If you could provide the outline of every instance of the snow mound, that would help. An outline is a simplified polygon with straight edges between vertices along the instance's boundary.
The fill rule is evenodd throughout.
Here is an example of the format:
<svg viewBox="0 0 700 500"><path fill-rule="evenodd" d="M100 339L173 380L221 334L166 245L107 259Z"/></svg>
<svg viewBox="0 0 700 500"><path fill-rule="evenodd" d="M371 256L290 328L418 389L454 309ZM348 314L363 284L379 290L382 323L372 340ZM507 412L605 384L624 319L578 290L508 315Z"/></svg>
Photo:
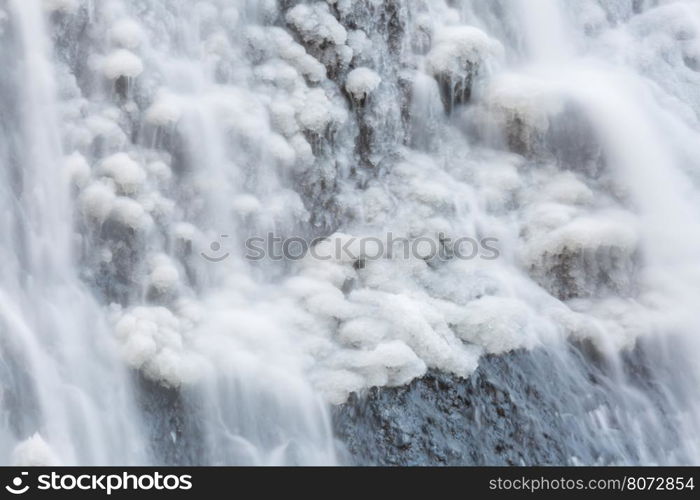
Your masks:
<svg viewBox="0 0 700 500"><path fill-rule="evenodd" d="M469 26L449 26L439 29L435 35L433 47L427 56L427 70L435 76L448 77L464 77L467 72L493 58L501 57L504 51L503 47L498 41L493 39L477 28Z"/></svg>
<svg viewBox="0 0 700 500"><path fill-rule="evenodd" d="M235 197L232 201L232 208L234 211L242 216L247 216L258 213L262 208L262 204L258 198L250 194L243 194Z"/></svg>
<svg viewBox="0 0 700 500"><path fill-rule="evenodd" d="M536 78L512 74L501 74L490 81L483 93L482 103L483 107L478 116L487 127L491 127L500 133L512 151L528 156L538 152L542 148L545 137L551 127L552 120L563 112L566 100L556 88Z"/></svg>
<svg viewBox="0 0 700 500"><path fill-rule="evenodd" d="M110 218L130 229L136 231L143 231L151 227L153 221L141 203L130 198L119 196L114 201L112 210L110 213Z"/></svg>
<svg viewBox="0 0 700 500"><path fill-rule="evenodd" d="M173 291L177 286L180 276L179 272L174 262L166 254L159 254L152 258L151 267L151 271L148 277L148 284L152 287L159 293L165 293Z"/></svg>
<svg viewBox="0 0 700 500"><path fill-rule="evenodd" d="M317 2L312 4L300 4L294 7L287 12L286 17L287 22L295 28L306 42L312 42L318 45L325 43L337 45L345 44L347 37L347 32L331 13L327 4L321 2Z"/></svg>
<svg viewBox="0 0 700 500"><path fill-rule="evenodd" d="M146 112L146 122L158 126L169 126L175 124L180 120L182 113L181 107L177 97L165 91L160 91L151 107Z"/></svg>
<svg viewBox="0 0 700 500"><path fill-rule="evenodd" d="M51 448L41 436L38 432L16 445L12 453L12 465L16 467L44 467L60 465L60 462Z"/></svg>
<svg viewBox="0 0 700 500"><path fill-rule="evenodd" d="M109 33L110 39L113 43L122 47L122 48L132 50L138 48L143 42L145 38L145 35L141 26L135 21L131 19L121 19L111 28Z"/></svg>
<svg viewBox="0 0 700 500"><path fill-rule="evenodd" d="M132 78L136 78L143 72L144 68L142 60L131 51L124 49L118 49L107 56L103 64L103 73L109 80L115 80L121 77Z"/></svg>
<svg viewBox="0 0 700 500"><path fill-rule="evenodd" d="M381 79L379 75L371 69L362 67L363 68L356 68L349 73L346 80L345 89L351 94L355 100L360 101L366 98L374 91L375 91L381 82Z"/></svg>
<svg viewBox="0 0 700 500"><path fill-rule="evenodd" d="M323 89L312 89L307 95L303 105L298 112L298 122L304 129L317 134L322 135L334 119L333 110L333 105L326 95Z"/></svg>
<svg viewBox="0 0 700 500"><path fill-rule="evenodd" d="M104 159L101 164L100 168L102 173L112 179L115 183L120 194L131 195L138 193L143 187L146 181L147 177L145 170L126 153L118 153Z"/></svg>
<svg viewBox="0 0 700 500"><path fill-rule="evenodd" d="M636 264L636 256L640 238L635 218L625 212L605 211L600 213L575 217L569 216L563 219L561 226L547 228L541 231L534 230L523 248L521 256L526 267L534 278L553 295L563 300L579 297L589 297L598 295L602 291L610 291L623 296L629 292L634 280Z"/></svg>
<svg viewBox="0 0 700 500"><path fill-rule="evenodd" d="M529 331L529 309L527 305L516 299L489 296L470 302L463 310L463 320L457 324L457 332L461 339L484 347L487 352L493 354L502 354L520 348L530 348L534 347L536 336Z"/></svg>
<svg viewBox="0 0 700 500"><path fill-rule="evenodd" d="M107 185L100 183L93 183L82 192L79 199L80 206L87 219L100 223L105 221L112 210L116 197L113 188Z"/></svg>
<svg viewBox="0 0 700 500"><path fill-rule="evenodd" d="M173 174L171 168L163 161L157 160L149 163L146 167L148 173L158 181L162 183L166 183L172 179Z"/></svg>
<svg viewBox="0 0 700 500"><path fill-rule="evenodd" d="M73 186L80 188L85 187L90 180L91 170L87 161L83 155L76 151L64 158L64 172L65 176Z"/></svg>
<svg viewBox="0 0 700 500"><path fill-rule="evenodd" d="M191 383L199 377L201 368L200 360L188 352L183 342L182 330L186 325L168 309L163 307L136 307L126 312L117 319L115 326L115 332L120 344L124 358L129 365L136 369L141 369L148 377L176 388L184 383Z"/></svg>
<svg viewBox="0 0 700 500"><path fill-rule="evenodd" d="M273 27L268 29L260 42L265 44L268 51L271 47L275 55L288 63L313 83L318 83L326 79L326 69L324 65L306 51L304 47L297 43L289 33L280 28Z"/></svg>

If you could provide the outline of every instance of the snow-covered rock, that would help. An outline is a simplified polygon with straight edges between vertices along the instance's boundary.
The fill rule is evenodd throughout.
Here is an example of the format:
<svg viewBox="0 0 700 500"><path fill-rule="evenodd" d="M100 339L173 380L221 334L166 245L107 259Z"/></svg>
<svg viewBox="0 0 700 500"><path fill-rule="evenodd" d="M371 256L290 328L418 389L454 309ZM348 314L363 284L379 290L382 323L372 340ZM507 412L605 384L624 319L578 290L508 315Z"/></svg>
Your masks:
<svg viewBox="0 0 700 500"><path fill-rule="evenodd" d="M381 82L381 77L371 69L362 67L354 69L347 75L345 87L348 92L357 101L361 101L368 97L373 92L377 89Z"/></svg>

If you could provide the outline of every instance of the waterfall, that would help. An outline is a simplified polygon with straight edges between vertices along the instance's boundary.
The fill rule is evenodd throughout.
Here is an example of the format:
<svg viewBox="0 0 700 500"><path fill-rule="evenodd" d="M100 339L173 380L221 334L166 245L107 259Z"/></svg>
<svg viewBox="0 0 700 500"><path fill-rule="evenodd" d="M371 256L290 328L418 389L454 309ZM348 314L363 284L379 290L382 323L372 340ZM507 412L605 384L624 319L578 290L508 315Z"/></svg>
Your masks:
<svg viewBox="0 0 700 500"><path fill-rule="evenodd" d="M308 0L0 0L0 258L0 463L23 465L227 465L338 464L350 459L332 416L369 396L371 388L421 390L417 384L438 372L465 382L496 359L511 367L513 353L530 361L513 369L537 388L560 384L546 398L519 401L533 416L555 409L550 434L559 432L566 464L696 464L700 459L699 329L700 269L700 95L700 7L696 1L578 0ZM429 399L447 397L436 387Z"/></svg>
<svg viewBox="0 0 700 500"><path fill-rule="evenodd" d="M6 7L13 24L3 35L3 62L9 70L3 75L2 110L3 135L2 148L2 255L5 263L0 290L2 337L0 360L3 375L2 396L3 418L1 447L4 461L34 464L85 463L141 463L145 461L140 428L125 368L115 352L115 344L102 309L80 278L76 261L70 249L74 233L68 202L70 190L61 173L62 147L48 32L41 7L37 2L10 1Z"/></svg>

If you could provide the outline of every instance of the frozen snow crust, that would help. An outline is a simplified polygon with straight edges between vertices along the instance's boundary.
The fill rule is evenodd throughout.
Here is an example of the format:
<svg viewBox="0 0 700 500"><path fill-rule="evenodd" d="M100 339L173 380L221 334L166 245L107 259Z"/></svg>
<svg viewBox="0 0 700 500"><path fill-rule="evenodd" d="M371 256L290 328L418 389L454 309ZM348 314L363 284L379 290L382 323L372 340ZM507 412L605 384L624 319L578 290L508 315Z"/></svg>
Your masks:
<svg viewBox="0 0 700 500"><path fill-rule="evenodd" d="M88 53L77 60L66 50L59 78L64 126L65 174L75 194L76 229L89 282L99 291L126 363L164 385L180 388L220 369L302 371L329 402L338 403L369 386L404 385L433 367L468 377L482 356L564 341L567 337L588 338L601 348L617 350L632 347L637 336L679 326L685 316L669 306L682 289L666 280L649 245L656 227L638 207L651 186L627 182L640 173L617 168L629 160L625 145L605 143L603 132L613 123L591 110L606 108L588 94L572 92L567 78L553 79L535 69L507 73L503 62L517 60L525 48L513 46L505 32L518 26L498 26L482 2L337 0L302 2L260 1L138 2L73 0L45 2L60 22L55 29L73 30L90 18ZM622 37L638 37L637 51L617 63L648 70L648 86L630 91L679 109L686 122L665 122L677 137L696 137L700 110L700 72L691 67L700 59L700 13L694 2L664 2L637 15L620 0L615 11L572 13L571 28L596 35L583 38L578 51L614 60ZM241 256L244 238L272 231L279 236L328 236L327 246L354 236L437 237L497 237L500 258L434 261L420 257L321 261L309 258L284 266L266 262L254 265ZM51 462L50 453L37 436L17 451L19 464ZM583 64L571 75L601 85L600 73ZM563 129L582 141L573 146L556 134ZM202 257L202 253L228 256L217 263ZM683 44L670 43L683 26ZM654 73L660 59L665 61L664 75ZM446 114L445 95L453 103Z"/></svg>

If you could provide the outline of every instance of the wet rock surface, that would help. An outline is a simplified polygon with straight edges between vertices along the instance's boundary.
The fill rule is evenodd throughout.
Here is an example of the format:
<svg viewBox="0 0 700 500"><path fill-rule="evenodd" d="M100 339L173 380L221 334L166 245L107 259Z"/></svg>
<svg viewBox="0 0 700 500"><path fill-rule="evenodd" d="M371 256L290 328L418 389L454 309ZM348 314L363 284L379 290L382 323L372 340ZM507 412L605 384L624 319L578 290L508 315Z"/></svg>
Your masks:
<svg viewBox="0 0 700 500"><path fill-rule="evenodd" d="M504 356L489 356L483 359L477 372L469 380L434 371L404 387L373 389L360 396L354 395L348 403L336 408L333 416L336 433L345 446L343 461L360 465L515 465L612 464L645 462L644 454L630 425L635 414L645 414L647 419L638 422L642 427L653 419L667 419L666 432L649 440L662 449L673 449L682 438L673 430L673 424L663 413L665 398L656 386L649 384L650 372L638 368L649 363L647 347L639 347L630 353L622 368L630 392L643 391L655 407L642 408L615 389L611 378L614 371L590 346L572 345L564 355L543 350L514 352ZM614 444L605 437L613 435L619 440Z"/></svg>

